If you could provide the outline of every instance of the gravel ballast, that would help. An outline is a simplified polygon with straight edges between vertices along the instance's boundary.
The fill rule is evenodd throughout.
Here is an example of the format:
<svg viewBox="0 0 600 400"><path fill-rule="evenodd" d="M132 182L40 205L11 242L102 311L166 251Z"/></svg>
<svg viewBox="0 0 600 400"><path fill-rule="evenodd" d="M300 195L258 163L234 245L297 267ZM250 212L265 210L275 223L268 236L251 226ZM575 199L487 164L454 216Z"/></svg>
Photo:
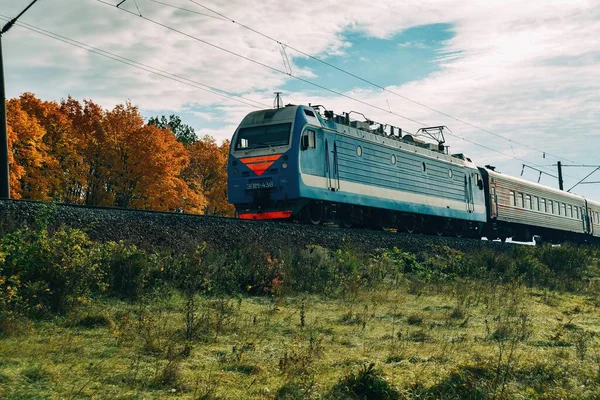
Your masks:
<svg viewBox="0 0 600 400"><path fill-rule="evenodd" d="M308 245L318 245L332 249L348 248L363 252L371 252L377 249L398 247L406 251L417 252L433 246L447 246L453 249L465 251L491 247L497 250L510 248L514 245L481 240L431 236L390 232L384 232L362 229L342 229L332 226L310 226L293 223L263 222L184 214L64 205L17 200L0 200L0 225L3 234L27 226L33 226L38 215L47 215L51 228L64 225L85 230L92 239L103 241L124 241L145 248L161 247L178 251L184 251L195 247L200 243L205 242L213 247L225 250L242 245L260 247L268 251L286 248L302 248Z"/></svg>

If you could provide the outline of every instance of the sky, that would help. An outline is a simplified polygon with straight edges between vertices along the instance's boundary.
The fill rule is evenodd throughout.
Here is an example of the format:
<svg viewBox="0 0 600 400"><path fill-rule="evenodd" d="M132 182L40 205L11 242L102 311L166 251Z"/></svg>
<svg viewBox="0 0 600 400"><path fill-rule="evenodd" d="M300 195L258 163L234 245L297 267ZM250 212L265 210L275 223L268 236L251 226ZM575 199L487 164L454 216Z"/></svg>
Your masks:
<svg viewBox="0 0 600 400"><path fill-rule="evenodd" d="M219 140L229 139L244 115L256 109L273 107L274 91L281 91L285 104L322 104L335 112L359 111L372 120L414 131L423 126L447 125L451 132L445 137L452 153L465 153L479 165L495 165L498 171L537 181L540 174L523 163L556 176L555 163L600 165L600 56L600 3L596 0L518 0L404 0L290 2L269 0L127 0L117 9L118 0L39 0L19 21L95 49L93 53L17 25L2 37L7 98L30 92L45 100L60 100L69 96L92 100L108 108L130 100L146 116L177 114L200 135L210 134ZM0 18L16 16L31 0L0 0ZM574 185L594 168L564 167L565 190ZM600 184L578 185L573 191L600 201ZM96 54L102 50L144 65L142 70ZM540 183L557 188L557 178L543 174ZM200 85L207 85L224 92L218 95ZM600 170L587 180L600 181ZM318 58L338 68L333 68L310 57Z"/></svg>

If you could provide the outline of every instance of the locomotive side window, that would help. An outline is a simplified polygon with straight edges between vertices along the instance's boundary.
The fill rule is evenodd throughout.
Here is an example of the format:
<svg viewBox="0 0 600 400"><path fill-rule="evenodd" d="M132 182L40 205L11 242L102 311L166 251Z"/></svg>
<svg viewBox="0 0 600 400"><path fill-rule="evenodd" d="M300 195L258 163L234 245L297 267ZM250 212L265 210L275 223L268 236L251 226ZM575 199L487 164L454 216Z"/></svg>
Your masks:
<svg viewBox="0 0 600 400"><path fill-rule="evenodd" d="M316 148L316 142L315 131L311 130L309 130L307 131L308 137L308 147L311 148Z"/></svg>
<svg viewBox="0 0 600 400"><path fill-rule="evenodd" d="M302 138L302 149L305 150L308 148L316 148L316 135L315 131L311 130L306 130L303 135Z"/></svg>

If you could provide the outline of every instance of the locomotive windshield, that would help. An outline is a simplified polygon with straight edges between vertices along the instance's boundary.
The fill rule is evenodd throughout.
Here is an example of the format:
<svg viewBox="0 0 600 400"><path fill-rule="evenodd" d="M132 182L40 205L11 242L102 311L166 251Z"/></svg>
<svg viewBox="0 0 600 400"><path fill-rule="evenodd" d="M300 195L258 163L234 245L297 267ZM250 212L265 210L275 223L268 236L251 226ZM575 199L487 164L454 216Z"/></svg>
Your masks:
<svg viewBox="0 0 600 400"><path fill-rule="evenodd" d="M236 150L245 149L252 149L268 147L283 146L288 145L289 143L291 128L291 123L280 123L282 124L267 125L254 127L242 128L239 130L235 148Z"/></svg>

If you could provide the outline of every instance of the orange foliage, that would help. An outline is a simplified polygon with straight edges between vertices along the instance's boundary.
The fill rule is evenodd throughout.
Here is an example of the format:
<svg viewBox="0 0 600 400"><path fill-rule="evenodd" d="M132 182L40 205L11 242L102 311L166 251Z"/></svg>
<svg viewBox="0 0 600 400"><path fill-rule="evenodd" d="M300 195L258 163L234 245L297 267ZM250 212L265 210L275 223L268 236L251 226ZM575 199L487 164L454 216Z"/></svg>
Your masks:
<svg viewBox="0 0 600 400"><path fill-rule="evenodd" d="M191 158L189 165L183 172L182 176L191 188L197 193L204 193L207 200L205 211L206 214L215 215L233 215L234 209L227 201L227 160L229 148L229 142L225 141L221 146L217 145L215 139L209 136L205 136L189 147Z"/></svg>
<svg viewBox="0 0 600 400"><path fill-rule="evenodd" d="M147 125L136 107L129 103L117 106L112 110L106 110L91 101L78 102L70 97L60 103L42 101L29 92L19 98L8 101L9 149L11 156L11 193L14 198L24 198L38 200L54 200L64 202L161 210L181 210L199 213L204 211L213 204L220 204L215 208L221 212L227 208L228 204L223 205L225 182L225 161L215 152L216 158L198 158L199 162L193 162L193 146L188 151L170 131ZM214 174L206 162L215 162L215 170L218 174L209 178L193 173L195 180L188 180L192 166L203 165L203 172ZM223 188L222 196L217 188Z"/></svg>
<svg viewBox="0 0 600 400"><path fill-rule="evenodd" d="M19 101L14 99L7 102L7 114L9 157L10 180L11 190L11 197L18 199L22 197L29 198L43 198L41 186L38 178L43 171L43 162L46 151L42 140L45 132L36 119L31 117L22 109Z"/></svg>

